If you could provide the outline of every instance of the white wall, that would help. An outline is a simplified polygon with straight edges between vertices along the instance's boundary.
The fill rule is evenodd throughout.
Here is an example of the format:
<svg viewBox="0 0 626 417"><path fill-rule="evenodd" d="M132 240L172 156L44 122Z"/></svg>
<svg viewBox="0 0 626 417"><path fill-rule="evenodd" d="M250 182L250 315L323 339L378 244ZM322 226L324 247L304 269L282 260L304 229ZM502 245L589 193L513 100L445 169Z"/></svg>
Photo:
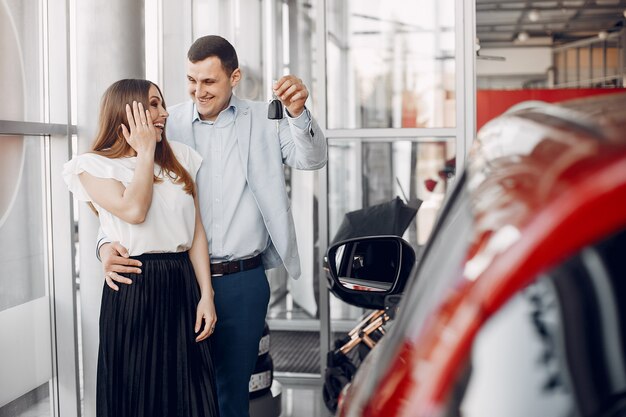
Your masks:
<svg viewBox="0 0 626 417"><path fill-rule="evenodd" d="M525 83L531 80L548 79L547 71L552 65L552 52L550 47L534 47L532 48L513 48L503 49L499 48L487 49L480 49L479 55L485 57L503 57L504 61L488 59L477 59L476 64L477 87L480 89L495 89L522 88Z"/></svg>
<svg viewBox="0 0 626 417"><path fill-rule="evenodd" d="M478 59L476 63L477 76L508 75L506 76L517 75L544 74L552 64L552 52L550 47L538 47L536 48L520 48L498 49L480 49L479 54L483 56L493 56L504 57L506 61L499 61Z"/></svg>

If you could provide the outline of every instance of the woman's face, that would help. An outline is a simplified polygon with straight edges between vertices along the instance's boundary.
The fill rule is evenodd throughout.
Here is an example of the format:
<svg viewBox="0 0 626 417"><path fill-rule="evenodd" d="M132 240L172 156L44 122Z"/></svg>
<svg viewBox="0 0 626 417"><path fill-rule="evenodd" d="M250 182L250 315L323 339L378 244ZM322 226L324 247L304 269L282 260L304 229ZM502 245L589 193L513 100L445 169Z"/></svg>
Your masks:
<svg viewBox="0 0 626 417"><path fill-rule="evenodd" d="M156 86L152 85L150 87L148 96L149 110L153 124L157 131L157 141L161 141L163 132L165 128L166 120L169 114L166 110L163 105L163 100L160 93Z"/></svg>

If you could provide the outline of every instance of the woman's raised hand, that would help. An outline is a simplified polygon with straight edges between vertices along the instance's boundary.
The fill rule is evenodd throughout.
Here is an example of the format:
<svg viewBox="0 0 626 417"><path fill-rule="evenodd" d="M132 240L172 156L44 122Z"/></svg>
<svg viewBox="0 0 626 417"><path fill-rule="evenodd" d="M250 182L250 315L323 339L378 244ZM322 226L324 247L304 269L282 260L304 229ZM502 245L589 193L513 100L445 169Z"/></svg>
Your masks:
<svg viewBox="0 0 626 417"><path fill-rule="evenodd" d="M157 141L157 132L153 124L152 119L148 110L144 110L143 104L133 101L132 105L126 104L126 111L130 133L124 124L121 125L123 134L126 140L129 144L138 154L144 152L150 152L154 153Z"/></svg>

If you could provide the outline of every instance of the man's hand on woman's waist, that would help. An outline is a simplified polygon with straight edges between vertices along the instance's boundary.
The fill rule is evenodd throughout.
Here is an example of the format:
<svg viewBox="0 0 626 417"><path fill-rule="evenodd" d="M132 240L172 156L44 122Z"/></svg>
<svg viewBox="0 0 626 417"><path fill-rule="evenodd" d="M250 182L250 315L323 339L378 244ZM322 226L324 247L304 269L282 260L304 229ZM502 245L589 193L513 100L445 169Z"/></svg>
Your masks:
<svg viewBox="0 0 626 417"><path fill-rule="evenodd" d="M122 273L128 273L141 274L141 267L142 265L140 261L129 257L128 250L118 242L106 243L100 246L99 253L103 268L106 283L113 290L118 291L119 287L114 283L132 284L132 280L119 274Z"/></svg>

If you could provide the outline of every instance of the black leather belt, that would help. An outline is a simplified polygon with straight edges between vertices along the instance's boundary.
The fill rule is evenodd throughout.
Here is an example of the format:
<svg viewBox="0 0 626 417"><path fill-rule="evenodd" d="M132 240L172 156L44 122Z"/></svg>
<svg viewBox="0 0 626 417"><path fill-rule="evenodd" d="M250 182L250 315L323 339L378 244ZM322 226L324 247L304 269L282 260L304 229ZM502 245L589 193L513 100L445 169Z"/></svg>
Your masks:
<svg viewBox="0 0 626 417"><path fill-rule="evenodd" d="M244 271L256 268L262 264L261 256L260 254L251 258L211 264L211 272L212 276L220 276Z"/></svg>

